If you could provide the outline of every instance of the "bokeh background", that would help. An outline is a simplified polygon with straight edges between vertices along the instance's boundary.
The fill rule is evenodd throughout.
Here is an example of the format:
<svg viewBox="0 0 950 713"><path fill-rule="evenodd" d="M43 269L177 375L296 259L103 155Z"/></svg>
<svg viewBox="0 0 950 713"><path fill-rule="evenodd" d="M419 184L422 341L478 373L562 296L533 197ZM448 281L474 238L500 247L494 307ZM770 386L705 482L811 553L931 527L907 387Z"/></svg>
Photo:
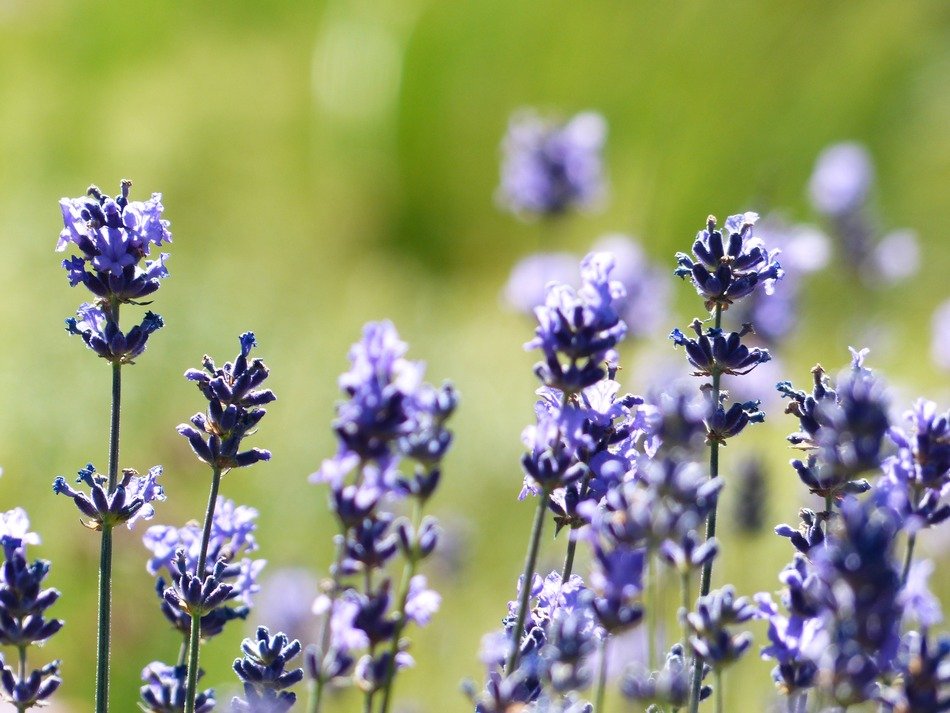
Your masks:
<svg viewBox="0 0 950 713"><path fill-rule="evenodd" d="M223 494L260 509L259 540L269 574L289 566L323 577L332 556L325 490L306 479L335 448L329 425L347 349L368 319L392 318L433 381L452 378L463 396L443 486L432 505L454 543L453 554L431 571L444 605L430 629L412 632L418 666L398 678L398 698L412 711L465 711L458 681L483 676L477 653L481 634L498 626L520 570L533 508L518 502L520 431L532 418L534 357L521 349L533 329L526 318L503 307L499 295L515 260L541 247L582 252L603 232L625 231L637 236L650 258L672 268L674 251L687 249L708 213L783 210L790 220L816 222L804 189L819 150L837 140L858 140L870 148L878 174L873 201L882 226L916 229L923 258L917 275L885 290L871 290L848 275L843 250L804 289L800 328L780 354L792 380L806 385L811 364L842 366L850 343L873 347L871 365L887 374L901 409L922 393L950 406L947 374L930 361L931 313L949 295L950 7L942 0L652 3L627 0L339 0L304 2L153 3L51 0L1 0L0 13L0 233L2 237L0 386L6 402L0 413L0 510L25 505L44 542L31 553L54 561L50 582L64 593L55 610L68 624L43 653L65 660L57 712L92 709L98 537L80 526L72 504L51 494L52 478L107 459L109 368L61 327L85 295L69 288L53 248L60 228L59 197L81 195L91 181L114 193L121 177L133 178L136 199L161 191L173 232L169 277L152 306L167 321L137 365L126 370L121 464L141 469L162 463L168 497L154 522L179 524L203 514L208 475L173 428L200 408L203 400L181 374L208 352L221 361L234 355L240 331L255 330L278 398L253 442L274 452L273 461L226 477ZM526 106L563 117L591 108L606 117L608 194L599 209L550 224L525 222L496 208L499 147L510 113ZM769 533L773 522L792 522L807 497L790 468L783 438L795 423L772 406L768 423L724 452L726 472L752 453L764 453L769 497L765 530L745 535L728 526L717 580L734 582L742 594L774 589L791 547ZM133 711L143 665L177 653L178 639L164 624L145 564L141 527L117 533L113 709ZM650 359L677 360L664 336L703 309L688 284L671 284L674 305L652 347L640 341L624 351L624 386L639 393L648 383ZM771 694L767 665L751 655L731 678L727 710L765 710ZM229 701L230 665L247 630L235 626L202 651L207 681ZM565 546L562 539L544 542L544 567L556 567ZM922 550L939 557L946 541L930 536ZM933 585L950 594L950 574L938 570ZM343 696L331 710L354 711L359 701ZM724 507L743 496L731 487Z"/></svg>

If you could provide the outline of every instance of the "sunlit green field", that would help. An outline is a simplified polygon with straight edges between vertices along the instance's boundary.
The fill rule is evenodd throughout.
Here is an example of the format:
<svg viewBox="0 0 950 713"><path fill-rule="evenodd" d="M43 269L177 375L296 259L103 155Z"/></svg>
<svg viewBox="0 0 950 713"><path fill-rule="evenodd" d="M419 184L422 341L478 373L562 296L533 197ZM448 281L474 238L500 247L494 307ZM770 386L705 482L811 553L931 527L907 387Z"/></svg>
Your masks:
<svg viewBox="0 0 950 713"><path fill-rule="evenodd" d="M872 345L871 366L886 373L900 405L924 395L950 407L948 381L929 359L931 310L950 295L950 201L950 12L941 0L830 3L570 1L344 0L326 2L128 3L1 0L0 13L0 236L3 240L0 375L6 405L0 414L0 511L24 505L44 542L31 553L54 562L49 581L63 592L54 611L67 625L42 653L65 662L56 711L91 711L94 685L98 536L80 526L74 506L50 491L55 475L69 476L89 461L106 468L110 369L62 326L86 295L69 287L53 249L61 226L58 198L81 195L91 182L112 193L127 176L138 199L160 190L174 237L167 280L152 306L167 323L125 378L121 466L141 469L163 463L168 497L153 523L182 524L203 514L209 475L174 428L204 406L200 394L181 375L207 352L220 362L235 355L240 331L254 330L278 397L253 441L275 453L272 461L227 476L222 493L260 509L259 540L268 571L295 565L323 576L332 557L326 490L306 479L336 449L329 426L348 347L368 319L391 318L434 382L452 379L462 395L453 450L431 510L460 541L459 566L432 574L444 606L428 630L411 632L418 664L396 682L405 711L467 711L458 687L462 677L482 678L477 652L481 635L499 625L520 570L533 508L515 499L521 484L519 433L533 417L535 356L522 351L533 326L501 306L498 295L514 260L543 246L582 252L605 231L627 231L639 237L652 258L673 267L673 252L687 249L707 215L782 208L791 219L812 221L804 191L815 157L830 142L852 138L867 143L878 168L877 204L883 225L917 229L924 250L917 277L888 291L869 291L849 277L842 252L806 288L801 329L782 357L799 385L817 360L834 370L847 362L847 345ZM595 108L607 118L610 195L600 212L569 217L555 228L518 221L495 206L500 139L512 110L527 106L564 114ZM142 526L116 532L113 710L133 711L144 664L177 655L179 641L160 616L152 578L145 573ZM726 478L744 455L764 450L769 467L770 522L793 522L808 497L789 466L784 437L796 424L780 410L722 454ZM792 549L767 527L758 537L735 533L726 520L716 582L733 582L742 594L773 589ZM727 681L727 711L765 711L772 694L768 663L750 654ZM251 623L228 630L202 650L205 682L218 689L223 708L237 682L229 668ZM702 307L689 286L676 281L674 326L684 327ZM559 566L565 547L563 538L544 542L542 571ZM939 558L945 549L946 531L923 541L922 550ZM634 393L645 389L644 376L628 365L621 378ZM950 573L938 569L933 584L950 602ZM358 697L341 696L328 709L358 710ZM652 351L681 360L661 333ZM631 366L649 348L636 343L622 357ZM741 495L727 487L725 510ZM610 710L623 710L614 688Z"/></svg>

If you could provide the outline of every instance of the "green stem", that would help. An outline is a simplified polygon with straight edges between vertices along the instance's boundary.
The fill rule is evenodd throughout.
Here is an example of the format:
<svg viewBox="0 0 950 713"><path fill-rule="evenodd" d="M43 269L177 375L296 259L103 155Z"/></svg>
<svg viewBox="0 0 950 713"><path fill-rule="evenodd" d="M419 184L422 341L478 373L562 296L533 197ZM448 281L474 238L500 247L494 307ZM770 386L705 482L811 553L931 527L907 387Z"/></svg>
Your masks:
<svg viewBox="0 0 950 713"><path fill-rule="evenodd" d="M192 619L189 637L189 648L185 713L194 713L197 688L200 643L201 639L200 632L201 613L192 613ZM202 536L201 546L195 571L195 576L201 580L205 578L207 554L222 472L220 467L215 464L212 468L212 479Z"/></svg>
<svg viewBox="0 0 950 713"><path fill-rule="evenodd" d="M833 511L833 496L829 494L825 496L825 533L826 541L827 543L827 538L830 533L831 520Z"/></svg>
<svg viewBox="0 0 950 713"><path fill-rule="evenodd" d="M564 567L562 573L561 581L563 587L563 583L567 582L572 572L577 544L576 540L570 536L573 531L573 525L568 532L568 543ZM582 501L586 495L589 488L589 484L591 477L591 473L589 470L584 476L579 489L580 500ZM564 402L566 405L566 398Z"/></svg>
<svg viewBox="0 0 950 713"><path fill-rule="evenodd" d="M307 713L315 713L318 709L321 696L322 682L319 677L311 680L308 683L308 700L306 709Z"/></svg>
<svg viewBox="0 0 950 713"><path fill-rule="evenodd" d="M702 678L703 658L697 655L694 658L694 666L689 709L691 713L695 713L698 709ZM706 596L710 592L713 561L709 560L702 568L700 584L700 596ZM710 480L719 476L719 443L714 439L710 445ZM712 406L714 410L719 408L721 375L717 368L712 375ZM706 525L706 542L715 536L718 498L714 503L708 517ZM722 306L718 303L715 308L714 319L714 327L721 330Z"/></svg>
<svg viewBox="0 0 950 713"><path fill-rule="evenodd" d="M688 624L686 619L686 615L690 610L690 601L691 597L690 588L690 574L688 570L681 574L681 586L680 584L682 614L681 618L682 638L682 642L684 653L688 651Z"/></svg>
<svg viewBox="0 0 950 713"><path fill-rule="evenodd" d="M723 678L721 670L717 668L714 672L715 679L716 713L724 713L723 696L723 686L722 684Z"/></svg>
<svg viewBox="0 0 950 713"><path fill-rule="evenodd" d="M610 635L606 633L600 645L600 658L597 685L595 697L595 705L593 713L604 713L604 706L606 686L607 670L607 652Z"/></svg>
<svg viewBox="0 0 950 713"><path fill-rule="evenodd" d="M96 694L96 713L107 713L109 705L109 671L110 659L112 559L113 546L112 535L112 525L103 522L101 535L98 604ZM112 362L112 382L108 478L110 496L115 489L118 481L121 399L121 364ZM116 325L119 319L118 305L113 305L113 312Z"/></svg>
<svg viewBox="0 0 950 713"><path fill-rule="evenodd" d="M506 668L508 676L516 670L520 652L520 643L522 631L526 617L531 588L531 581L535 570L541 535L543 528L550 493L544 489L540 495L532 528L522 581L518 615L512 636L511 647Z"/></svg>
<svg viewBox="0 0 950 713"><path fill-rule="evenodd" d="M411 581L415 575L417 563L416 553L414 551L406 563L400 589L396 599L398 616L393 635L390 653L388 669L379 713L388 713L396 671L396 657L399 651L399 640L407 622L406 609ZM422 504L417 497L413 502L413 532L418 535L421 520Z"/></svg>
<svg viewBox="0 0 950 713"><path fill-rule="evenodd" d="M657 608L659 601L659 588L656 581L659 573L658 564L648 549L646 554L647 578L649 589L649 599L646 613L647 617L646 656L648 671L654 671L655 658L654 654L656 637L657 621Z"/></svg>
<svg viewBox="0 0 950 713"><path fill-rule="evenodd" d="M912 563L916 539L916 532L911 532L908 536L906 553L902 571L901 586L904 587L907 583L908 578Z"/></svg>
<svg viewBox="0 0 950 713"><path fill-rule="evenodd" d="M343 532L337 536L337 549L335 563L331 572L332 581L330 591L328 595L329 602L324 620L321 628L320 645L317 651L317 678L312 688L308 709L308 713L319 713L326 684L322 677L321 667L328 651L331 639L331 625L334 605L341 585L340 576L340 570L345 554L345 542L348 530L344 528Z"/></svg>

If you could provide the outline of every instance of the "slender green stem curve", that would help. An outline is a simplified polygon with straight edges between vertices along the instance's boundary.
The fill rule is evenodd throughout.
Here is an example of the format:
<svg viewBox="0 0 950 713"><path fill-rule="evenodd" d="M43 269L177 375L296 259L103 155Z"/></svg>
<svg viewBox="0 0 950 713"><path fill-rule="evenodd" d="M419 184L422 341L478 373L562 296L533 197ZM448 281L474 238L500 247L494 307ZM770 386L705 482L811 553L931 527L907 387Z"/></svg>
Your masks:
<svg viewBox="0 0 950 713"><path fill-rule="evenodd" d="M715 679L715 695L716 707L715 709L716 713L724 713L723 696L723 676L721 671L717 668L714 673Z"/></svg>
<svg viewBox="0 0 950 713"><path fill-rule="evenodd" d="M409 558L406 563L400 589L396 599L398 616L393 634L388 668L379 713L388 713L396 670L396 657L399 651L399 640L407 622L406 609L411 581L416 572L417 558L415 552ZM413 515L412 519L413 531L418 536L421 519L422 505L420 499L416 498L413 501Z"/></svg>
<svg viewBox="0 0 950 713"><path fill-rule="evenodd" d="M96 694L96 713L107 713L109 705L109 667L110 663L112 556L113 551L112 524L103 523L101 535L98 604L97 649ZM110 495L115 490L118 480L121 398L121 364L114 362L112 366L112 391L110 429L108 477ZM118 324L118 306L114 305L113 310L116 323Z"/></svg>
<svg viewBox="0 0 950 713"><path fill-rule="evenodd" d="M200 625L201 613L192 613L192 620L190 630L185 713L194 713L197 687L200 641ZM204 523L201 545L195 572L195 576L203 579L205 574L207 554L215 509L221 477L221 468L215 465L212 469L212 480Z"/></svg>
<svg viewBox="0 0 950 713"><path fill-rule="evenodd" d="M521 634L526 616L531 587L531 581L535 570L541 535L550 494L547 490L543 490L539 498L529 543L521 589L518 617L512 635L511 648L507 662L506 671L509 675L516 670L520 652L520 644Z"/></svg>
<svg viewBox="0 0 950 713"><path fill-rule="evenodd" d="M689 709L690 713L697 713L702 681L703 658L697 655L694 659L694 666ZM712 559L704 564L701 574L700 587L700 596L707 596L711 587L712 567L713 563ZM710 478L717 478L719 473L719 443L714 440L710 444ZM706 542L716 535L717 503L714 503L707 519L706 526ZM719 408L721 374L716 370L712 376L712 409ZM714 319L714 327L721 330L722 306L717 304L715 308Z"/></svg>
<svg viewBox="0 0 950 713"><path fill-rule="evenodd" d="M595 696L595 705L593 713L604 713L604 706L607 674L608 652L608 643L610 638L610 634L605 634L600 646L600 660L599 664L597 686Z"/></svg>

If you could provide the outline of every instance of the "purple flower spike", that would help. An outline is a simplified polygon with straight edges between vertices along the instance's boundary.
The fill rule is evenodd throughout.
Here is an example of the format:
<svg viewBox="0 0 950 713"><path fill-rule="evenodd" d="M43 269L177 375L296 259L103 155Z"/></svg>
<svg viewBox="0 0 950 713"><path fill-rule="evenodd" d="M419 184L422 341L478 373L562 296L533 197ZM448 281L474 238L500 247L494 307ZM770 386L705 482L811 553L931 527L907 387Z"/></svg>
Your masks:
<svg viewBox="0 0 950 713"><path fill-rule="evenodd" d="M128 200L131 181L121 181L121 194L114 199L102 194L97 187L90 187L87 197L72 199L64 198L60 201L64 225L55 250L62 253L71 242L82 254L63 261L71 285L84 284L93 294L107 302L126 303L141 299L155 292L159 286L159 280L168 274L163 262L168 256L162 252L157 260L140 262L149 255L151 246L172 242L167 222L160 217L163 211L160 194L156 193L146 202Z"/></svg>
<svg viewBox="0 0 950 713"><path fill-rule="evenodd" d="M680 252L676 255L678 266L674 272L678 277L690 279L700 296L704 298L707 309L711 311L718 306L725 310L734 302L747 296L760 286L769 294L776 280L783 278L784 272L776 259L777 251L768 251L760 238L753 235L753 229L758 217L754 212L729 216L722 231L717 229L716 219L712 216L708 217L706 228L698 233L692 249L694 258Z"/></svg>
<svg viewBox="0 0 950 713"><path fill-rule="evenodd" d="M102 309L92 304L83 303L77 311L77 318L69 318L65 320L67 332L81 337L87 346L99 356L113 363L130 364L144 352L149 336L165 325L160 316L150 311L146 312L141 324L133 327L126 333L122 332L107 309Z"/></svg>
<svg viewBox="0 0 950 713"><path fill-rule="evenodd" d="M145 684L140 689L141 700L140 704L147 713L180 713L184 710L187 684L187 666L169 666L161 662L155 661L146 666L142 673L142 679ZM216 703L213 689L196 692L195 713L211 713ZM202 676L203 672L199 670L198 677Z"/></svg>
<svg viewBox="0 0 950 713"><path fill-rule="evenodd" d="M131 530L139 519L151 519L154 515L153 502L165 500L164 488L155 482L163 471L161 466L154 466L143 476L133 469L125 469L113 492L108 494L108 477L97 472L91 463L78 472L77 482L90 486L89 494L72 488L61 475L53 483L53 493L66 495L72 499L81 513L90 519L82 524L91 529L100 531L105 524L113 526L124 522Z"/></svg>
<svg viewBox="0 0 950 713"><path fill-rule="evenodd" d="M573 207L588 208L603 194L602 148L606 137L606 124L601 116L593 112L580 113L565 123L557 123L543 119L532 112L522 112L513 117L502 145L504 156L501 172L501 183L498 200L505 208L520 215L556 216Z"/></svg>
<svg viewBox="0 0 950 713"><path fill-rule="evenodd" d="M601 366L607 360L608 354L626 335L626 325L621 319L613 302L624 295L621 283L608 279L615 262L609 253L589 253L581 263L582 288L576 290L564 284L552 284L548 286L545 305L534 308L538 323L534 338L524 346L528 350L537 348L542 349L544 360L536 365L535 371L544 384L569 394L574 394L602 379L607 372Z"/></svg>
<svg viewBox="0 0 950 713"><path fill-rule="evenodd" d="M254 334L248 331L240 336L240 352L234 363L228 362L218 369L207 354L203 360L204 370L190 369L184 374L187 379L195 382L209 403L206 414L199 413L192 417L191 424L179 424L177 431L187 439L198 458L216 468L227 470L269 460L271 456L269 451L257 448L241 451L242 441L252 431L266 413L262 406L277 399L271 390L257 388L267 379L269 372L261 359L248 360L250 349L256 345Z"/></svg>
<svg viewBox="0 0 950 713"><path fill-rule="evenodd" d="M244 685L245 699L235 698L232 702L232 710L253 713L279 713L290 710L296 700L296 694L286 689L303 680L304 672L302 668L287 670L285 665L301 653L301 643L295 639L291 642L283 632L271 636L265 626L257 629L256 639L245 638L242 644L243 658L235 660L233 667L238 677Z"/></svg>
<svg viewBox="0 0 950 713"><path fill-rule="evenodd" d="M699 376L713 376L717 374L746 375L757 366L770 360L771 356L767 350L756 348L750 348L741 342L742 337L755 333L751 324L744 324L740 331L726 334L721 329L713 328L703 331L701 322L697 319L690 325L697 336L696 340L688 338L678 329L674 329L669 336L675 345L684 347L690 364L697 370L692 375Z"/></svg>

